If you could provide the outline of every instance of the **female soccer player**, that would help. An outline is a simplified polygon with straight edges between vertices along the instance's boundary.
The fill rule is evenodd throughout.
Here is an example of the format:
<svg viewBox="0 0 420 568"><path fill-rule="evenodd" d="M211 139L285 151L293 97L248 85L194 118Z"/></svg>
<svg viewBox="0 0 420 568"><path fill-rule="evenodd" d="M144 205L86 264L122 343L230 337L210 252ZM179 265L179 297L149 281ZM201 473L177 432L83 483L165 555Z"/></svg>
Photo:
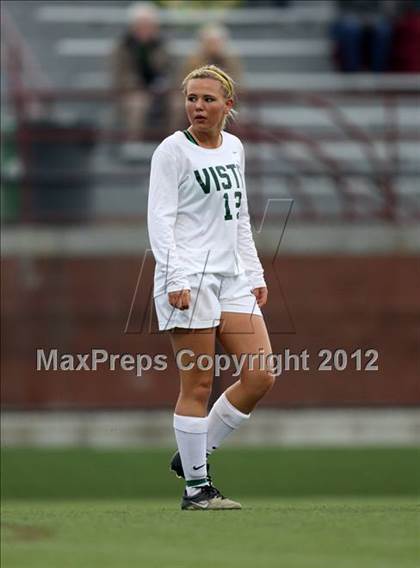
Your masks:
<svg viewBox="0 0 420 568"><path fill-rule="evenodd" d="M232 116L235 95L233 80L217 66L209 65L193 70L184 80L185 107L190 126L185 132L178 131L165 139L154 152L151 165L148 211L149 236L156 263L154 289L154 297L160 330L168 330L180 373L180 393L176 404L173 422L178 449L171 462L171 468L187 482L181 505L181 509L240 509L240 504L224 497L213 485L208 475L207 457L218 448L224 439L248 419L252 410L274 383L272 372L261 366L257 369L247 358L239 379L220 396L207 417L207 409L212 387L213 371L208 365L199 365L200 355L206 355L214 361L216 334L228 355L260 354L265 357L271 353L270 341L260 308L267 302L267 289L251 232L244 179L244 150L240 140L223 129L228 117Z"/></svg>

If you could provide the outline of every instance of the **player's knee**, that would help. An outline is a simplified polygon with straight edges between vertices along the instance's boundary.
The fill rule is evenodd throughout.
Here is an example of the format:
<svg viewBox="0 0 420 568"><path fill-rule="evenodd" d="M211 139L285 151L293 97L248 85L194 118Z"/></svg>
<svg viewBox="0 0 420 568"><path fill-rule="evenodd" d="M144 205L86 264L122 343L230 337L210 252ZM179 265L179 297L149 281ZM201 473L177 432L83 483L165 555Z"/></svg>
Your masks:
<svg viewBox="0 0 420 568"><path fill-rule="evenodd" d="M212 378L207 376L200 376L196 382L193 386L190 391L190 397L195 401L203 404L207 404L211 394L212 386Z"/></svg>
<svg viewBox="0 0 420 568"><path fill-rule="evenodd" d="M273 386L275 381L275 378L271 372L267 370L260 370L258 371L254 371L250 373L242 379L242 381L246 389L250 391L253 396L258 399L262 398L265 394L269 392Z"/></svg>
<svg viewBox="0 0 420 568"><path fill-rule="evenodd" d="M257 377L258 389L260 390L261 396L263 396L270 391L274 384L275 378L271 372L267 370L259 372Z"/></svg>

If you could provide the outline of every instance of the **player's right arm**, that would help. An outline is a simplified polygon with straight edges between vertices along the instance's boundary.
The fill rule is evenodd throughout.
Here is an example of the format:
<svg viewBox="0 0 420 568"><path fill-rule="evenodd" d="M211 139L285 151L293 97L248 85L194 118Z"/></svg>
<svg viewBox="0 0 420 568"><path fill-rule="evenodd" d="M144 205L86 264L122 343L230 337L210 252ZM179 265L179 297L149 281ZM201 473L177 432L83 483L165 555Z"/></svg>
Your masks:
<svg viewBox="0 0 420 568"><path fill-rule="evenodd" d="M157 269L164 272L166 276L166 289L171 305L180 309L184 309L190 287L177 253L175 238L175 225L178 207L178 171L175 156L158 146L152 158L150 177L148 207L148 228L150 244L156 261Z"/></svg>

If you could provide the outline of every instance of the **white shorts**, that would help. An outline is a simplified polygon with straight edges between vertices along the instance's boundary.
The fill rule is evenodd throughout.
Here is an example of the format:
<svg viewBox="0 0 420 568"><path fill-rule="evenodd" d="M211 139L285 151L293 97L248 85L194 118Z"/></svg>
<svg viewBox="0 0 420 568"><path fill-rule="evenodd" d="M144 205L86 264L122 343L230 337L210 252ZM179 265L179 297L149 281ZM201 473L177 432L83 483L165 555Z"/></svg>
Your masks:
<svg viewBox="0 0 420 568"><path fill-rule="evenodd" d="M169 330L174 328L201 329L219 326L221 311L251 314L262 316L261 311L256 302L256 298L252 293L247 277L243 274L231 277L225 277L218 274L210 273L208 274L194 274L189 277L191 289L191 303L189 309L181 310L173 307L169 304L167 292L154 298L160 331Z"/></svg>

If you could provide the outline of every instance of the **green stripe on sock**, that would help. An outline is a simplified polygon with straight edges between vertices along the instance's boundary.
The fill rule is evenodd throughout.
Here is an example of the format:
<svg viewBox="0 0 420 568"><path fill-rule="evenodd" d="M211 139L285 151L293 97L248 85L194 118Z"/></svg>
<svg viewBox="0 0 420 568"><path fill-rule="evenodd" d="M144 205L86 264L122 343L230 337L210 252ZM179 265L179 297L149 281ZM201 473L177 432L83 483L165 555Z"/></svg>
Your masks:
<svg viewBox="0 0 420 568"><path fill-rule="evenodd" d="M192 480L186 480L186 485L189 487L193 487L199 485L206 484L208 483L207 478L202 478L204 479Z"/></svg>

